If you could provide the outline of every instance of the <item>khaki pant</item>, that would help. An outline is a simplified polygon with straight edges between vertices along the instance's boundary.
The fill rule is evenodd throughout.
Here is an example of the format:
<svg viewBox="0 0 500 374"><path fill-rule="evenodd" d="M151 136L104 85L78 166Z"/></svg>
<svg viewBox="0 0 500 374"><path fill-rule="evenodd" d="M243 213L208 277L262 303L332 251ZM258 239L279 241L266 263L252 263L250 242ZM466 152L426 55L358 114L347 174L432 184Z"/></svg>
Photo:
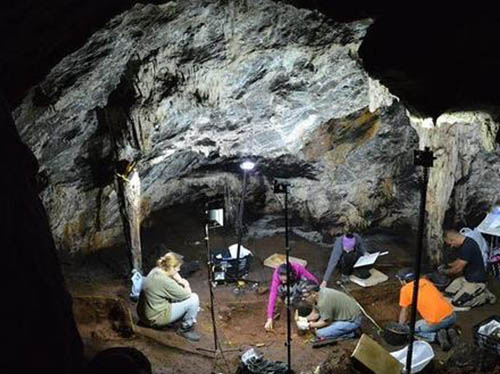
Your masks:
<svg viewBox="0 0 500 374"><path fill-rule="evenodd" d="M492 304L496 302L496 298L486 287L486 283L478 283L468 282L463 276L457 278L445 289L445 293L451 297L451 301L454 306L463 307L474 307L482 305L488 302Z"/></svg>

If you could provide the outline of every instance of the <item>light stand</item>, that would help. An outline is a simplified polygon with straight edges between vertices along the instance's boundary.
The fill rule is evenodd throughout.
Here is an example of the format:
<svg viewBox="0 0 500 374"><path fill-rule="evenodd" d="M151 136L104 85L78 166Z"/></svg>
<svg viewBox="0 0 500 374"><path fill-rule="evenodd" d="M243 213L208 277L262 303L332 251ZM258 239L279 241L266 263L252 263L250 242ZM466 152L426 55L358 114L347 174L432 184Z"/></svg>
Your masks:
<svg viewBox="0 0 500 374"><path fill-rule="evenodd" d="M240 164L240 167L243 171L243 184L238 215L238 238L237 245L236 268L235 278L237 290L239 289L239 281L241 280L246 282L255 283L261 283L255 280L241 279L240 276L240 262L241 248L243 228L243 221L244 203L246 194L247 182L247 174L254 169L255 163L249 160L246 160Z"/></svg>
<svg viewBox="0 0 500 374"><path fill-rule="evenodd" d="M274 183L274 194L284 194L284 198L285 202L284 204L285 224L285 248L286 266L287 270L286 275L286 288L287 292L286 299L287 321L287 340L285 344L287 348L287 371L289 374L292 373L291 368L291 326L290 293L290 265L289 256L290 248L289 243L288 220L288 187L290 187L290 184L286 182L279 182L275 178Z"/></svg>
<svg viewBox="0 0 500 374"><path fill-rule="evenodd" d="M223 351L239 351L239 348L234 348L222 350L217 336L217 330L215 318L213 286L214 288L213 269L214 269L213 258L211 250L209 233L211 228L223 227L224 223L224 213L223 208L208 209L208 205L207 204L205 228L205 240L207 255L207 260L208 282L210 302L211 318L213 331L214 349L208 349L199 347L198 350L214 353L214 363L219 355L223 356Z"/></svg>
<svg viewBox="0 0 500 374"><path fill-rule="evenodd" d="M421 269L421 261L423 245L423 240L425 224L425 211L429 168L433 166L433 152L427 147L423 150L414 150L414 166L424 166L423 181L421 187L421 196L419 218L417 251L415 261L414 268L415 278L413 290L410 321L410 337L406 362L406 373L411 374L411 368L415 327L419 285Z"/></svg>

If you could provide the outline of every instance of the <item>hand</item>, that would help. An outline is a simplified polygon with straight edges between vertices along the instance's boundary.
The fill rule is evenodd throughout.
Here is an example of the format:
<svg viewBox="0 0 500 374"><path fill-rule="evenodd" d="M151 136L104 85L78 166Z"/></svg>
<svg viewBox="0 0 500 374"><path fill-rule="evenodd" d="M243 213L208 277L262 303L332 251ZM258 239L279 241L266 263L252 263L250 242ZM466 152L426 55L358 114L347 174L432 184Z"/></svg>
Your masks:
<svg viewBox="0 0 500 374"><path fill-rule="evenodd" d="M447 271L447 266L446 264L443 264L439 265L437 269L438 273L446 275L447 274L446 269Z"/></svg>
<svg viewBox="0 0 500 374"><path fill-rule="evenodd" d="M326 281L322 281L320 285L320 288L325 288L327 286L327 282Z"/></svg>
<svg viewBox="0 0 500 374"><path fill-rule="evenodd" d="M306 317L309 322L313 322L318 320L320 317L319 313L313 307L313 309L310 314Z"/></svg>
<svg viewBox="0 0 500 374"><path fill-rule="evenodd" d="M181 283L179 282L183 279L177 271L176 273L175 273L171 276L172 280L173 278L176 282Z"/></svg>
<svg viewBox="0 0 500 374"><path fill-rule="evenodd" d="M273 322L272 318L268 319L267 320L264 327L265 329L265 330L269 331L273 329Z"/></svg>

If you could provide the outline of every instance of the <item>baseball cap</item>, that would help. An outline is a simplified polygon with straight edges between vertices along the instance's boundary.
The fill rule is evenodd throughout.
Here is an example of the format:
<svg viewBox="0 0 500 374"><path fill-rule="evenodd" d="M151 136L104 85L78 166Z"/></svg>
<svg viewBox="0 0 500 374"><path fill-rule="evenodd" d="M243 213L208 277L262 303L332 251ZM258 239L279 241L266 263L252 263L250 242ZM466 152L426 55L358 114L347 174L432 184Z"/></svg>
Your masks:
<svg viewBox="0 0 500 374"><path fill-rule="evenodd" d="M405 281L411 281L415 279L415 274L412 268L408 267L401 269L397 272L396 277L397 278L400 280Z"/></svg>

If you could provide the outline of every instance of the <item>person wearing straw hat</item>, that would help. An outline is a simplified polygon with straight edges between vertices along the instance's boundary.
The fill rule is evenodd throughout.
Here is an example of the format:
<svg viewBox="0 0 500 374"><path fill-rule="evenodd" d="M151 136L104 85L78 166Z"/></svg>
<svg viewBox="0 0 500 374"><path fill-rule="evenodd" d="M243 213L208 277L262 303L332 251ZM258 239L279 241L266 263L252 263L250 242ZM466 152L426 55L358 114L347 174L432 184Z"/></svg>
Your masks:
<svg viewBox="0 0 500 374"><path fill-rule="evenodd" d="M285 301L286 299L286 292L287 270L288 266L285 262L276 268L273 274L270 288L267 312L267 319L264 328L269 331L273 329L273 322L275 311L276 300L278 296ZM301 265L297 263L290 263L289 271L290 279L290 292L291 290L290 300L292 305L294 304L294 300L299 289L302 284L302 281L307 281L317 285L318 281L315 276Z"/></svg>

